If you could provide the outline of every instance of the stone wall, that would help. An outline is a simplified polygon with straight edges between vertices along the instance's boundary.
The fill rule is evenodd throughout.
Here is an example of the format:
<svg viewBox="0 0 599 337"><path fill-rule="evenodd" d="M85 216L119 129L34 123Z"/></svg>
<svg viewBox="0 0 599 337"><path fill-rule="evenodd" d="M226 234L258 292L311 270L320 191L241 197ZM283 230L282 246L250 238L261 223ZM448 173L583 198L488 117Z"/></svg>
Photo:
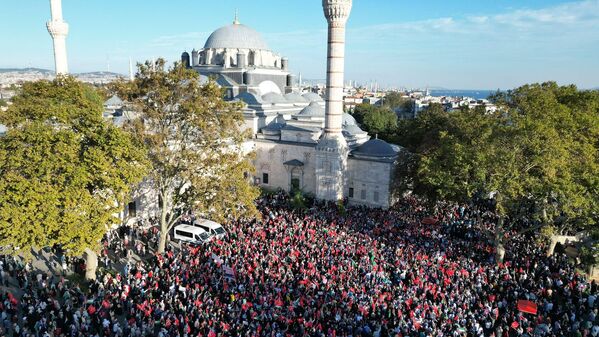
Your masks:
<svg viewBox="0 0 599 337"><path fill-rule="evenodd" d="M357 159L349 157L348 162L348 185L346 189L346 195L350 196L349 189L353 187L353 197L349 198L351 204L360 204L375 207L381 207L386 208L390 207L390 194L391 176L393 165L392 163L371 161Z"/></svg>
<svg viewBox="0 0 599 337"><path fill-rule="evenodd" d="M256 140L255 177L259 179L261 186L268 189L282 189L286 191L290 191L291 177L290 169L286 168L282 163L295 159L305 163L301 169L297 169L297 174L301 176L300 183L300 188L307 193L315 193L316 187L314 159L314 145L306 144L293 144L279 143L270 141ZM264 172L268 174L269 180L268 184L264 184L263 177Z"/></svg>

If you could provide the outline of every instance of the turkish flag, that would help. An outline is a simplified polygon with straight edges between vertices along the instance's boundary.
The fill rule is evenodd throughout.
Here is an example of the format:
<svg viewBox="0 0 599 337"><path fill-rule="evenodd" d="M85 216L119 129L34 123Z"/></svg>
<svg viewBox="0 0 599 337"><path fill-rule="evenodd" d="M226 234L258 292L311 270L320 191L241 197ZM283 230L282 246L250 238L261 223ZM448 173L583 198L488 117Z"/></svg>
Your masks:
<svg viewBox="0 0 599 337"><path fill-rule="evenodd" d="M519 300L517 306L518 306L518 310L523 312L528 313L535 315L537 314L537 312L538 308L536 303L526 300Z"/></svg>
<svg viewBox="0 0 599 337"><path fill-rule="evenodd" d="M90 315L92 315L96 312L96 308L92 305L90 305L87 310Z"/></svg>

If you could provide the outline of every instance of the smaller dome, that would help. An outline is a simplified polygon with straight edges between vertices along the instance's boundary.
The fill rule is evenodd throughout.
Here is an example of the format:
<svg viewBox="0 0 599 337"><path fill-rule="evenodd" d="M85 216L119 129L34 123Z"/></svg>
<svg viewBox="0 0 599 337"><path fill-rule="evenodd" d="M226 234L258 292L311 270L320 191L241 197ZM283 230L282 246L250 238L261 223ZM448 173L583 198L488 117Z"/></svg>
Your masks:
<svg viewBox="0 0 599 337"><path fill-rule="evenodd" d="M124 103L123 102L118 96L114 95L113 96L104 102L103 105L106 107L116 106L117 107L122 107Z"/></svg>
<svg viewBox="0 0 599 337"><path fill-rule="evenodd" d="M308 102L308 100L299 94L295 93L289 93L284 96L287 100L288 102L295 103L304 103Z"/></svg>
<svg viewBox="0 0 599 337"><path fill-rule="evenodd" d="M316 102L312 102L312 103L303 109L298 113L298 116L309 117L307 116L318 117L324 117L325 115L325 111L323 107L318 103Z"/></svg>
<svg viewBox="0 0 599 337"><path fill-rule="evenodd" d="M262 100L268 103L278 104L279 103L288 103L288 101L282 95L272 92L271 92L262 96Z"/></svg>
<svg viewBox="0 0 599 337"><path fill-rule="evenodd" d="M353 135L366 134L366 132L356 125L348 125L344 124L343 129L345 131Z"/></svg>
<svg viewBox="0 0 599 337"><path fill-rule="evenodd" d="M287 125L283 123L273 122L271 123L262 129L264 131L268 131L273 132L280 131Z"/></svg>
<svg viewBox="0 0 599 337"><path fill-rule="evenodd" d="M201 85L205 85L209 83L210 81L210 77L209 77L205 75L200 74L199 79L200 86Z"/></svg>
<svg viewBox="0 0 599 337"><path fill-rule="evenodd" d="M304 98L311 102L324 102L324 100L322 98L322 97L315 93L307 93L303 95Z"/></svg>
<svg viewBox="0 0 599 337"><path fill-rule="evenodd" d="M344 113L342 116L342 123L344 126L347 125L357 125L357 123L354 117L347 113Z"/></svg>
<svg viewBox="0 0 599 337"><path fill-rule="evenodd" d="M248 104L249 105L256 105L263 104L263 102L262 98L252 93L248 92L245 92L240 94L235 97L236 100L240 100Z"/></svg>
<svg viewBox="0 0 599 337"><path fill-rule="evenodd" d="M371 139L356 149L352 154L366 157L385 158L393 157L397 156L398 152L392 145L382 140L378 139Z"/></svg>

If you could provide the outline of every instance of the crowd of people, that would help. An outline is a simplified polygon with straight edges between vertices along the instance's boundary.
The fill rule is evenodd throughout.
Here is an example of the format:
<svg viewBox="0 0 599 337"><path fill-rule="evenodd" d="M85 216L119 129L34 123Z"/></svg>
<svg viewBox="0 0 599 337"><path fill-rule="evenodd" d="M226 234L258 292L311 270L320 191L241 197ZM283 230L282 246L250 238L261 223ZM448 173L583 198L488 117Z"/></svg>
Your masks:
<svg viewBox="0 0 599 337"><path fill-rule="evenodd" d="M317 204L306 210L291 210L288 198L281 193L261 198L258 203L262 218L233 221L226 224L227 237L201 246L167 250L165 254L147 254L150 258L129 265L119 273L105 273L85 289L59 276L28 273L7 258L1 266L3 283L20 275L28 280L20 297L4 290L0 295L0 335L15 336L202 336L206 337L227 336L493 336L599 336L597 285L580 276L562 253L547 257L544 250L529 236L507 232L507 254L504 262L495 262L493 244L480 228L492 229L495 218L492 213L463 205L441 205L431 210L414 199L405 199L389 210L352 207L341 210L335 205ZM121 234L105 240L107 260L126 257L127 249L143 249L134 245L140 235L149 243L158 233L147 231ZM536 304L536 314L522 311L518 303L523 300Z"/></svg>

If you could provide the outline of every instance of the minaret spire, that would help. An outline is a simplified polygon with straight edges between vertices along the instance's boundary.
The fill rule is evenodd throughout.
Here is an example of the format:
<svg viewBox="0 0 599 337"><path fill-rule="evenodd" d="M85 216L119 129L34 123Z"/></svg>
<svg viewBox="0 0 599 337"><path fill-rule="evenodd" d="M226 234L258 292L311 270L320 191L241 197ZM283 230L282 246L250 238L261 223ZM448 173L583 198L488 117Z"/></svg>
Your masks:
<svg viewBox="0 0 599 337"><path fill-rule="evenodd" d="M134 77L133 66L131 56L129 59L129 79L130 81L134 81L135 78Z"/></svg>
<svg viewBox="0 0 599 337"><path fill-rule="evenodd" d="M235 12L235 17L233 23L233 24L238 25L240 24L238 13L238 9L236 9Z"/></svg>
<svg viewBox="0 0 599 337"><path fill-rule="evenodd" d="M328 57L327 80L326 114L325 127L325 132L329 134L341 134L343 109L344 69L346 24L352 7L352 0L323 0L323 7L326 18L328 22Z"/></svg>
<svg viewBox="0 0 599 337"><path fill-rule="evenodd" d="M66 45L66 40L69 30L68 24L63 20L61 0L50 0L51 14L51 20L47 22L47 28L53 40L55 64L55 70L56 74L68 74L68 67Z"/></svg>

